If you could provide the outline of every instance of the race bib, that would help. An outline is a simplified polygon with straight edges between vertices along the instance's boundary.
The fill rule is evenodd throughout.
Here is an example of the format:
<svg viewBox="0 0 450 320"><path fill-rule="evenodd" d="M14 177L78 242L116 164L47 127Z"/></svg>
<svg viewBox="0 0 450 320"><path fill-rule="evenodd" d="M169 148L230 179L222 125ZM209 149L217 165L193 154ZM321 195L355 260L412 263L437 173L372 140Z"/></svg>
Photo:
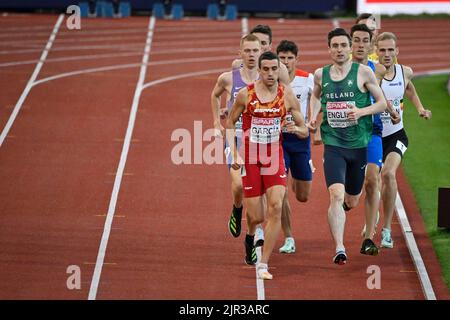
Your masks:
<svg viewBox="0 0 450 320"><path fill-rule="evenodd" d="M344 101L340 102L327 102L326 108L327 112L327 120L330 127L335 128L346 128L352 126L357 125L357 121L348 119L348 115L347 112L356 106L355 101Z"/></svg>
<svg viewBox="0 0 450 320"><path fill-rule="evenodd" d="M289 112L288 111L285 117L285 122L286 124L290 122L294 122L292 114ZM284 133L288 133L287 128L288 127L284 126L282 128L282 132Z"/></svg>
<svg viewBox="0 0 450 320"><path fill-rule="evenodd" d="M281 120L280 117L272 118L264 118L252 117L250 135L250 142L254 143L267 144L277 142L279 141L281 127L280 129Z"/></svg>
<svg viewBox="0 0 450 320"><path fill-rule="evenodd" d="M380 116L383 123L384 124L391 124L391 118L389 112L385 110L385 111L382 112ZM400 115L401 115L401 104L399 99L395 99L393 100L389 100L391 103L396 112Z"/></svg>
<svg viewBox="0 0 450 320"><path fill-rule="evenodd" d="M242 118L242 113L239 118L235 124L236 132L237 135L242 135L242 127L243 123Z"/></svg>

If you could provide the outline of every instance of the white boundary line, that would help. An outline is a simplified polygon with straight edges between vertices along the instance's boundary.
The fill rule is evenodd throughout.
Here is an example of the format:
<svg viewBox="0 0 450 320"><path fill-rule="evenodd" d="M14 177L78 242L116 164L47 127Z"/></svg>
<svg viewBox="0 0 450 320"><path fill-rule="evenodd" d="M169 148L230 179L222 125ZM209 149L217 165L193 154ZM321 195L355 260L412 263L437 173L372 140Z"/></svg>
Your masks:
<svg viewBox="0 0 450 320"><path fill-rule="evenodd" d="M21 108L37 77L42 67L55 39L57 33L64 18L64 14L60 14L44 49L42 53L39 61L35 68L35 69L25 88L15 106L12 113L1 134L0 135L0 147L1 147L15 120Z"/></svg>
<svg viewBox="0 0 450 320"><path fill-rule="evenodd" d="M400 222L402 229L403 234L410 254L413 260L415 267L417 271L424 295L427 300L436 300L436 297L424 263L419 250L416 243L413 232L410 225L402 202L399 193L397 192L396 202L395 203L397 216Z"/></svg>
<svg viewBox="0 0 450 320"><path fill-rule="evenodd" d="M153 36L155 23L155 18L153 15L149 21L146 43L142 60L139 78L136 87L132 105L127 129L122 150L121 156L116 175L113 189L100 245L88 297L89 300L94 300L96 299L100 278L108 241L115 212L118 196L129 149L137 112L140 98L146 74Z"/></svg>

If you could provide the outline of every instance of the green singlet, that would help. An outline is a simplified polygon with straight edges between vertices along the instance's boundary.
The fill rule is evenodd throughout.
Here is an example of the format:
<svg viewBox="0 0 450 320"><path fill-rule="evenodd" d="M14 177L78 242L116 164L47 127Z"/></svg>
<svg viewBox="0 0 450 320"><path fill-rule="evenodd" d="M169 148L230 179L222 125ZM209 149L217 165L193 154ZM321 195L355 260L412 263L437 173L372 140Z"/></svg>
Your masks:
<svg viewBox="0 0 450 320"><path fill-rule="evenodd" d="M330 76L330 71L331 65L323 66L322 81L321 107L323 112L323 121L321 125L321 135L324 144L329 145L352 149L367 147L369 140L370 142L372 131L372 115L362 117L355 121L349 120L347 116L347 110L354 106L361 108L371 105L370 92L363 92L358 88L357 77L359 67L358 63L353 62L350 70L345 78L339 81L333 81Z"/></svg>

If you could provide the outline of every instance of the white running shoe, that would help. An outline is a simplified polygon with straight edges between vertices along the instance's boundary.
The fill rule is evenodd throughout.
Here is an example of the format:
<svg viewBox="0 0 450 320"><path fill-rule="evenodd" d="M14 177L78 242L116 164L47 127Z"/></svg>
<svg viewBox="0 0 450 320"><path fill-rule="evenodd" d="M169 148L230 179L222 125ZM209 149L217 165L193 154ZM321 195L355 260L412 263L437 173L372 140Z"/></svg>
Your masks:
<svg viewBox="0 0 450 320"><path fill-rule="evenodd" d="M258 263L256 267L257 274L259 279L266 280L272 280L273 278L272 273L271 275L268 271L268 265L264 263Z"/></svg>
<svg viewBox="0 0 450 320"><path fill-rule="evenodd" d="M295 241L293 237L287 237L285 240L284 244L279 250L280 253L295 253L296 249L295 245Z"/></svg>
<svg viewBox="0 0 450 320"><path fill-rule="evenodd" d="M259 247L264 245L264 231L261 225L258 225L256 229L254 241L255 241L254 243L255 247Z"/></svg>
<svg viewBox="0 0 450 320"><path fill-rule="evenodd" d="M383 228L381 234L381 247L386 248L393 248L394 242L391 237L391 230Z"/></svg>

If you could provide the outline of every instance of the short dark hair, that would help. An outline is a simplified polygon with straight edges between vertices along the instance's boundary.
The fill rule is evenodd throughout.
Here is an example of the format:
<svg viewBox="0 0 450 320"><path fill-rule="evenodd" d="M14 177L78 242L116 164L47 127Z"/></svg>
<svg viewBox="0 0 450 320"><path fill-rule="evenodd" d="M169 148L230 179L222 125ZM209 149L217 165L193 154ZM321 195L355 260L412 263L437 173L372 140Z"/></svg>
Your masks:
<svg viewBox="0 0 450 320"><path fill-rule="evenodd" d="M295 54L296 57L298 53L298 46L292 41L286 40L282 40L277 47L276 51L278 55L281 52L291 52Z"/></svg>
<svg viewBox="0 0 450 320"><path fill-rule="evenodd" d="M340 28L336 28L332 30L328 33L328 46L330 47L331 40L333 37L340 36L346 36L348 39L351 46L351 38L349 34L344 30L346 29Z"/></svg>
<svg viewBox="0 0 450 320"><path fill-rule="evenodd" d="M352 39L353 37L354 32L358 31L367 32L369 34L369 38L371 42L373 36L373 32L370 30L366 24L354 24L356 25L352 26L350 35L351 35Z"/></svg>
<svg viewBox="0 0 450 320"><path fill-rule="evenodd" d="M358 23L362 20L368 19L374 15L370 13L361 13L356 19L355 24L360 24Z"/></svg>
<svg viewBox="0 0 450 320"><path fill-rule="evenodd" d="M257 25L252 29L250 33L252 34L255 33L260 33L265 34L269 36L269 42L271 45L272 41L272 31L270 27L271 26L265 25Z"/></svg>
<svg viewBox="0 0 450 320"><path fill-rule="evenodd" d="M279 59L278 55L270 51L268 51L263 53L262 53L259 58L258 63L258 67L261 68L261 64L263 60L275 60L275 58L278 62L279 65Z"/></svg>

